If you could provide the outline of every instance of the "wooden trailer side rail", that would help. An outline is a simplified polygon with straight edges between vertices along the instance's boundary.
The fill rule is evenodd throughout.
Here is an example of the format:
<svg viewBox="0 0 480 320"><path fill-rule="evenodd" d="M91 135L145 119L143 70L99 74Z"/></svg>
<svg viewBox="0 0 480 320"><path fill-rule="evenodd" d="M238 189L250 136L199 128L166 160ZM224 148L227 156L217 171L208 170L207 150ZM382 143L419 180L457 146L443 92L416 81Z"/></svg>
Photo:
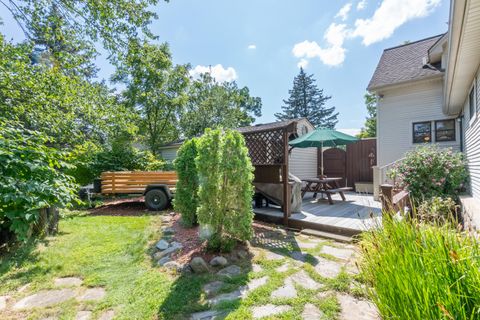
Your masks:
<svg viewBox="0 0 480 320"><path fill-rule="evenodd" d="M103 172L101 175L101 194L143 194L145 191L148 185L160 184L165 185L174 190L175 187L178 180L178 177L175 171L123 171L119 172Z"/></svg>

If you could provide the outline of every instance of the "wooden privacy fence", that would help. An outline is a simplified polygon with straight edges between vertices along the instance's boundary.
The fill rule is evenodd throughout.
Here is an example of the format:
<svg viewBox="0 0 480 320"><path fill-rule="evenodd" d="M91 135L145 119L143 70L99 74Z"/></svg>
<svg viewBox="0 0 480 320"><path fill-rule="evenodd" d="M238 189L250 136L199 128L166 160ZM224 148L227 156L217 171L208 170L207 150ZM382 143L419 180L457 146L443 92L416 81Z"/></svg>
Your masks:
<svg viewBox="0 0 480 320"><path fill-rule="evenodd" d="M170 188L175 188L178 179L176 171L122 171L120 172L103 172L101 175L101 194L142 194L148 185L157 184L162 184L166 185Z"/></svg>

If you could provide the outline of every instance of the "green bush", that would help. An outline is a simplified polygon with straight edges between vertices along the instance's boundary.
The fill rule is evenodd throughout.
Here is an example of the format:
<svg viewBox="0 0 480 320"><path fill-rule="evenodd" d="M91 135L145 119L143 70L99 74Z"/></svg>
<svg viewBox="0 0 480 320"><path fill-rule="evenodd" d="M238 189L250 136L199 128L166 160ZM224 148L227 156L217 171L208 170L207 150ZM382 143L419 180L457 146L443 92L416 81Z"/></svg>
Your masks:
<svg viewBox="0 0 480 320"><path fill-rule="evenodd" d="M185 141L179 149L175 161L175 167L178 177L178 181L176 185L176 192L174 200L174 207L176 211L181 213L183 225L190 227L197 223L196 213L198 205L198 178L195 160L197 156L197 143L195 138Z"/></svg>
<svg viewBox="0 0 480 320"><path fill-rule="evenodd" d="M416 204L434 197L440 197L445 198L450 197L456 199L460 190L464 187L468 177L465 161L462 153L454 152L450 149L441 149L436 146L423 146L417 148L413 151L407 153L405 159L398 164L388 175L395 178L400 187L404 187L409 191L412 198Z"/></svg>
<svg viewBox="0 0 480 320"><path fill-rule="evenodd" d="M361 243L363 258L360 267L363 275L372 288L369 292L372 299L376 304L381 314L383 319L480 319L480 249L477 240L470 235L461 234L449 226L440 227L418 224L413 221L403 220L384 219L384 227L371 232L364 233Z"/></svg>
<svg viewBox="0 0 480 320"><path fill-rule="evenodd" d="M165 161L157 158L149 151L142 151L134 147L130 141L119 140L114 142L109 146L99 146L91 142L86 142L85 144L77 146L72 152L69 161L74 165L74 169L68 171L75 179L77 183L84 185L90 183L96 178L100 177L101 173L107 171L133 171L137 170L154 171L165 169Z"/></svg>
<svg viewBox="0 0 480 320"><path fill-rule="evenodd" d="M198 220L201 226L209 229L213 232L208 242L209 248L213 250L222 250L227 251L231 249L237 240L243 241L250 239L253 233L252 225L253 217L252 204L253 188L252 184L253 178L253 167L250 160L243 136L237 131L230 130L224 131L207 129L198 142L198 154L196 161L199 178L199 207L197 212Z"/></svg>
<svg viewBox="0 0 480 320"><path fill-rule="evenodd" d="M19 124L0 121L0 229L7 229L15 234L18 240L26 240L30 235L33 227L40 219L39 209L56 206L66 206L76 199L75 192L76 186L72 178L61 171L67 167L64 155L55 149L47 146L53 141L39 132L27 130Z"/></svg>
<svg viewBox="0 0 480 320"><path fill-rule="evenodd" d="M421 221L431 223L435 225L442 225L449 222L452 223L457 223L457 212L458 206L452 198L433 197L433 198L423 201L416 209L416 218Z"/></svg>

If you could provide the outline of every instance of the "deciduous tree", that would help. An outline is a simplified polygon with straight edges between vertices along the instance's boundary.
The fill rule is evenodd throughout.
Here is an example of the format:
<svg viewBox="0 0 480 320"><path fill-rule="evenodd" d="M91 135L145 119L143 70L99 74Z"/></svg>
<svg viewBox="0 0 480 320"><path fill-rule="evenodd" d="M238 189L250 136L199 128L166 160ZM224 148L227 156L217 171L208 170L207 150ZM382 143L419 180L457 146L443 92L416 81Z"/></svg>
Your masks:
<svg viewBox="0 0 480 320"><path fill-rule="evenodd" d="M358 136L359 138L363 138L376 137L377 114L377 102L375 94L366 93L364 97L368 115L365 122L365 126L361 130Z"/></svg>

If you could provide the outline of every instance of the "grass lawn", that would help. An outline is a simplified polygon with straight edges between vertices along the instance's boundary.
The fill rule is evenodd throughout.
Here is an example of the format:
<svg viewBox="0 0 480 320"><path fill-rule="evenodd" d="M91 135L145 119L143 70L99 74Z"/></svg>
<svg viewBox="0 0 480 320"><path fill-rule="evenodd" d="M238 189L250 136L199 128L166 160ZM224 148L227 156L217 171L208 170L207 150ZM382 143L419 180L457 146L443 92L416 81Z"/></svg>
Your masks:
<svg viewBox="0 0 480 320"><path fill-rule="evenodd" d="M206 298L202 292L202 286L219 278L214 273L205 275L187 274L176 275L155 265L151 258L154 243L161 237L161 216L88 216L76 215L61 221L60 232L57 236L26 245L13 255L0 257L0 296L9 295L14 301L42 290L54 288L54 279L59 277L74 276L82 278L84 287L103 287L106 291L106 297L99 302L79 302L74 299L52 307L30 310L19 313L10 310L0 314L0 318L41 319L52 316L59 319L75 319L77 310L93 310L93 320L106 310L115 310L115 319L185 319L192 313L209 309L205 302ZM246 285L251 279L269 276L268 284L252 291L245 299L221 303L214 308L231 310L227 319L250 319L252 307L269 303L287 304L292 307L290 311L277 317L284 319L300 319L303 307L307 303L312 303L322 310L326 319L335 319L339 311L339 304L334 294L321 299L317 298L318 293L324 291L353 293L350 284L352 277L344 271L334 279L325 279L318 275L308 261L310 254L319 256L321 247L328 242L320 242L316 248L308 249L307 262L302 267L289 257L289 253L295 248L284 247L285 258L281 260L270 260L264 252L247 261L237 262L245 273L230 279L224 279L225 284L219 293L233 291L241 285ZM313 291L297 287L298 296L290 299L271 299L270 295L276 289L281 286L286 277L302 269L322 285L322 289ZM277 272L277 268L287 262L290 266L287 271ZM252 263L261 266L261 271L252 272ZM24 290L18 290L28 284Z"/></svg>

